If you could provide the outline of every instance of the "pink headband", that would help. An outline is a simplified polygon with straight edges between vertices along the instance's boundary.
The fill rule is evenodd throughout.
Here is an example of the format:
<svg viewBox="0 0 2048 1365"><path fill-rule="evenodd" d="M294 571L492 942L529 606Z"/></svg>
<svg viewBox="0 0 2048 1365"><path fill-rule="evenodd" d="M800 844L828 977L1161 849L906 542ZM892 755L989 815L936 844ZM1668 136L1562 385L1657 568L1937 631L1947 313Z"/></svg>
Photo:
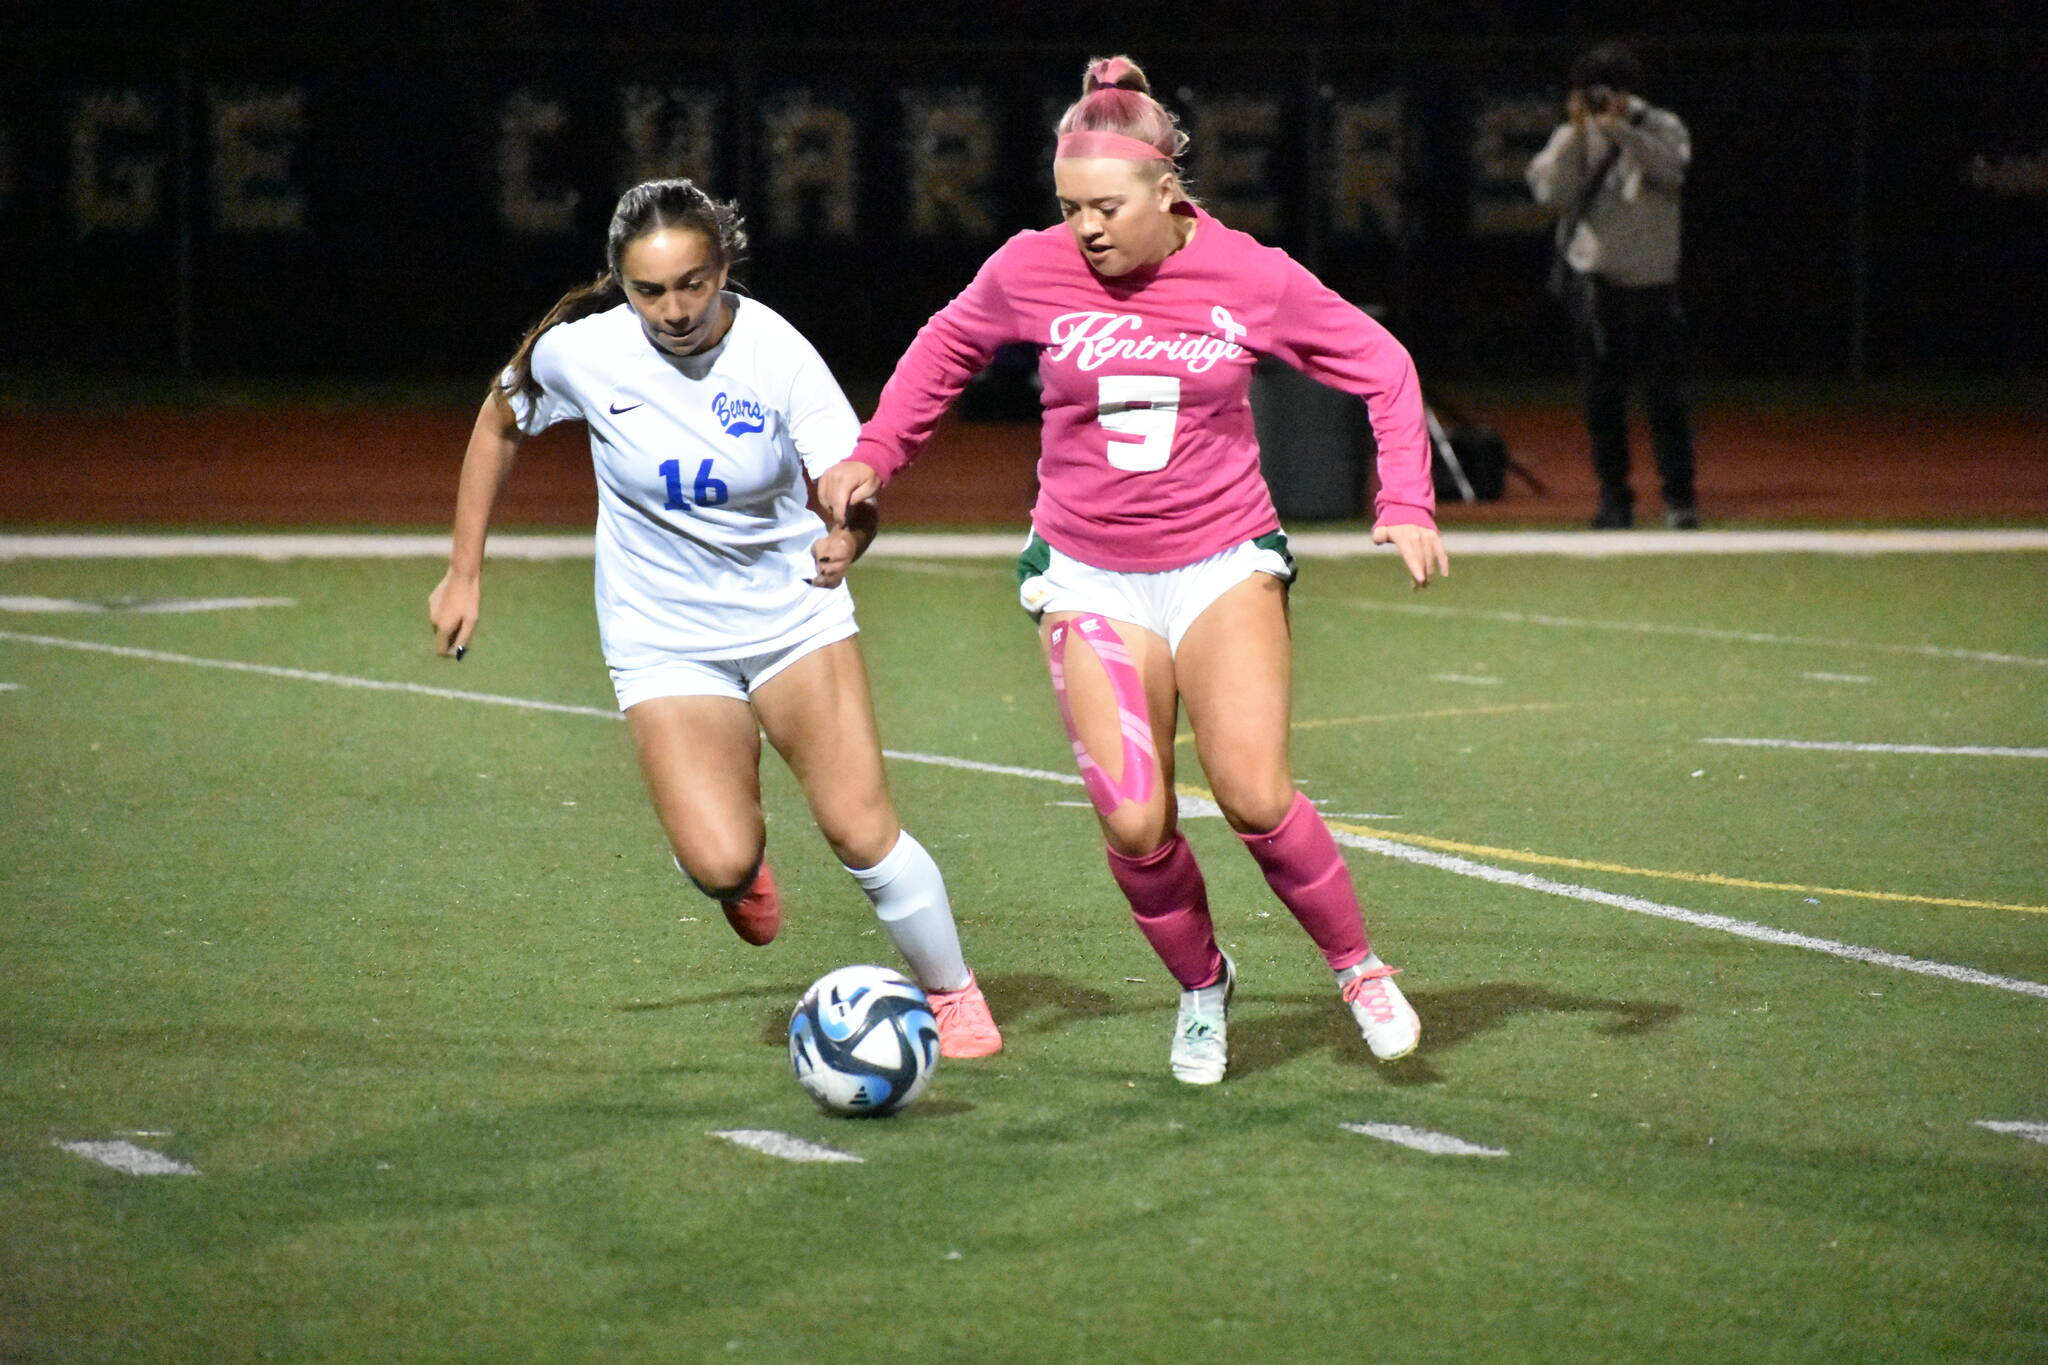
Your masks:
<svg viewBox="0 0 2048 1365"><path fill-rule="evenodd" d="M1083 131L1063 134L1057 139L1055 159L1102 157L1129 160L1172 160L1170 156L1147 142L1118 133L1103 131Z"/></svg>

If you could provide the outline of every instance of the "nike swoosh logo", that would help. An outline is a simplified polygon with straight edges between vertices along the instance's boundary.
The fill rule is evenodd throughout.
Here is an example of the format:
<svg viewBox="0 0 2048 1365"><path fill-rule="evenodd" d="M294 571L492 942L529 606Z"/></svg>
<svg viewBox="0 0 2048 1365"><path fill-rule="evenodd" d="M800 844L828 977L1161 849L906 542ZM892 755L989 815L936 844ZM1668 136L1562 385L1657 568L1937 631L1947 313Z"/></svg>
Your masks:
<svg viewBox="0 0 2048 1365"><path fill-rule="evenodd" d="M644 406L644 402L631 404L623 407L614 404L609 407L609 412L613 415L617 415L631 411L641 406Z"/></svg>

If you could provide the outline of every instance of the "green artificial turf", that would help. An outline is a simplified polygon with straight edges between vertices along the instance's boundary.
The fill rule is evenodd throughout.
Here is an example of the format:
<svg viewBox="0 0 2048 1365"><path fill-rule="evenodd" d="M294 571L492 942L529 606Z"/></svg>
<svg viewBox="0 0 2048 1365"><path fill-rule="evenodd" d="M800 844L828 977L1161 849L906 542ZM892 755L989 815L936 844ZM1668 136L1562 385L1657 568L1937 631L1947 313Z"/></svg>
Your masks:
<svg viewBox="0 0 2048 1365"><path fill-rule="evenodd" d="M1836 957L1360 850L1349 853L1378 939L1425 1021L1419 1054L1385 1067L1364 1052L1318 958L1219 819L1187 822L1240 981L1226 1084L1182 1088L1165 1069L1175 988L1129 924L1076 784L898 758L890 775L906 823L937 856L1009 1046L995 1059L944 1063L926 1097L894 1119L838 1121L813 1110L788 1075L782 1031L796 995L825 969L892 955L771 755L764 788L790 923L774 946L749 949L673 874L616 719L334 683L367 678L609 710L583 562L493 565L478 646L461 666L427 657L423 609L431 563L217 560L0 564L0 594L76 599L283 595L297 605L205 614L0 614L0 886L0 1361L1135 1361L2038 1360L2048 1353L2048 1148L1976 1121L2048 1121L2048 998ZM1450 581L1414 595L1388 559L1308 563L1296 594L1295 772L1335 825L1557 883L2031 982L2048 982L2048 759L1726 748L1712 736L2035 748L2048 745L2048 556L2015 555L1461 560ZM1005 564L873 560L856 579L885 744L895 751L1067 774L1072 760ZM123 1138L192 1164L198 1176L130 1177L54 1145ZM787 1164L710 1135L771 1128L863 1157L864 1164ZM1433 1156L1344 1129L1400 1123L1509 1153ZM31 643L28 634L329 675L289 677Z"/></svg>

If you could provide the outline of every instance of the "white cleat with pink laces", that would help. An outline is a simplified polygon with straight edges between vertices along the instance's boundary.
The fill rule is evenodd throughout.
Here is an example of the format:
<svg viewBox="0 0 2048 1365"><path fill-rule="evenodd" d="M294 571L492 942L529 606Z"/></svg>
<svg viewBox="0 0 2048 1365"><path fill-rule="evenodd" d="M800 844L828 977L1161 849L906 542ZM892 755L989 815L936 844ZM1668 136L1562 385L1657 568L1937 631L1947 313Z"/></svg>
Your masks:
<svg viewBox="0 0 2048 1365"><path fill-rule="evenodd" d="M1392 979L1400 970L1383 964L1374 953L1362 962L1337 974L1340 991L1373 1055L1382 1062L1404 1058L1416 1049L1420 1034L1419 1017Z"/></svg>

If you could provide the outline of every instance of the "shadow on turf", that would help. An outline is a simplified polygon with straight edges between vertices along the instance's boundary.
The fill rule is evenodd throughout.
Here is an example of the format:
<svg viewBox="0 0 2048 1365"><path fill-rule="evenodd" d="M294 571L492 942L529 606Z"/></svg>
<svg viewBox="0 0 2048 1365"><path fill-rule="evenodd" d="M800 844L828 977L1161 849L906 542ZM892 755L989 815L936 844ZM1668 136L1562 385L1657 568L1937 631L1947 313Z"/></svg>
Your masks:
<svg viewBox="0 0 2048 1365"><path fill-rule="evenodd" d="M1492 982L1452 989L1412 993L1409 998L1423 1021L1422 1041L1416 1053L1395 1063L1377 1063L1362 1046L1344 1013L1322 997L1298 997L1305 1005L1231 1029L1231 1075L1244 1076L1328 1047L1342 1060L1377 1070L1395 1085L1439 1084L1446 1078L1435 1065L1447 1052L1482 1034L1501 1028L1520 1015L1601 1013L1611 1016L1594 1031L1603 1036L1621 1038L1637 1036L1667 1025L1683 1011L1675 1005L1569 995L1521 983Z"/></svg>

